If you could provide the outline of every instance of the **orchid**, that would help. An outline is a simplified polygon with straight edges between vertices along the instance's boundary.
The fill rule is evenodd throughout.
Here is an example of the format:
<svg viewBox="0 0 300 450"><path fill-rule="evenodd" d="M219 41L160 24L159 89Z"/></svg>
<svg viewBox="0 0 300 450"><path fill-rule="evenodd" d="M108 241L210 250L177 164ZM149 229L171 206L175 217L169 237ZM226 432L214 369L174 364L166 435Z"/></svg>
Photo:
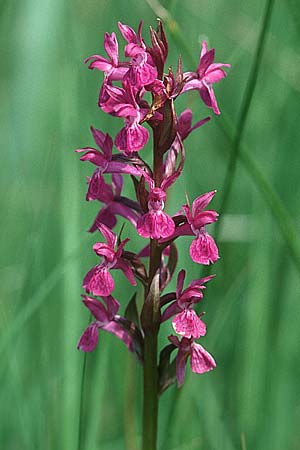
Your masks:
<svg viewBox="0 0 300 450"><path fill-rule="evenodd" d="M169 339L175 347L178 347L178 351L176 359L176 371L178 386L180 386L183 384L185 376L185 368L188 357L190 357L190 362L191 368L194 373L202 374L209 371L213 370L216 366L215 360L201 345L194 342L194 339L190 339L183 337L180 341L177 336L171 335Z"/></svg>
<svg viewBox="0 0 300 450"><path fill-rule="evenodd" d="M178 273L176 293L176 300L169 305L162 314L161 321L163 322L176 315L172 322L173 327L176 333L188 338L193 338L197 339L206 334L206 326L202 320L197 315L193 308L195 304L199 302L203 297L202 291L206 288L204 284L213 278L214 275L203 278L197 280L193 280L187 288L183 291L183 286L186 273L183 269Z"/></svg>
<svg viewBox="0 0 300 450"><path fill-rule="evenodd" d="M105 205L100 210L97 215L95 220L89 230L91 232L95 231L103 224L111 229L116 225L117 221L116 215L122 216L136 226L138 218L140 217L141 212L140 205L136 202L128 198L121 196L123 184L123 179L121 175L117 174L113 174L111 184L103 183L101 189L97 194L97 199Z"/></svg>
<svg viewBox="0 0 300 450"><path fill-rule="evenodd" d="M109 332L113 334L123 341L130 351L133 351L132 338L117 321L119 316L116 315L120 307L119 302L111 296L102 297L106 305L106 307L99 301L91 297L84 295L83 300L84 305L88 308L96 320L89 325L83 333L77 345L78 349L88 352L94 350L98 342L98 330L101 329Z"/></svg>
<svg viewBox="0 0 300 450"><path fill-rule="evenodd" d="M107 100L101 106L104 111L113 115L124 118L125 122L125 126L120 130L115 139L115 144L118 149L128 155L143 148L149 139L149 131L140 124L145 114L137 101L132 85L124 80L122 88L115 86L106 85L105 89L108 96Z"/></svg>
<svg viewBox="0 0 300 450"><path fill-rule="evenodd" d="M125 63L121 64L119 63L118 44L117 39L115 33L110 34L105 32L104 41L104 47L109 58L109 60L99 55L93 55L85 59L85 63L92 61L89 65L89 69L96 69L104 72L106 79L113 80L122 80L128 69Z"/></svg>
<svg viewBox="0 0 300 450"><path fill-rule="evenodd" d="M131 159L122 157L121 159L119 155L112 155L113 143L112 138L107 134L102 133L100 130L91 127L91 131L94 138L96 145L103 151L101 152L91 147L87 147L75 150L78 152L84 152L84 155L80 157L80 161L88 161L97 166L98 168L95 173L103 174L106 173L118 173L129 174L137 176L141 173L131 163Z"/></svg>
<svg viewBox="0 0 300 450"><path fill-rule="evenodd" d="M122 340L130 351L136 355L143 368L144 395L143 450L156 450L158 398L177 378L178 387L183 384L187 361L189 357L192 372L200 374L214 369L216 364L212 356L196 341L206 335L207 328L202 319L203 313L196 314L195 306L202 300L206 285L215 275L194 279L184 288L186 271L182 269L178 271L176 292L163 293L175 275L178 259L176 240L193 235L189 253L193 261L205 265L215 263L219 257L218 248L213 238L205 229L208 225L217 221L218 215L216 211L206 209L215 195L215 190L202 194L193 201L192 206L182 198L173 215L164 209L171 189L184 171L186 154L184 144L190 134L207 123L211 118L207 116L193 124L193 114L191 108L177 114L175 103L178 97L190 90L198 90L206 106L213 109L216 115L220 113L212 86L227 75L223 68L230 64L214 63L214 49L209 50L203 41L199 65L195 72L183 72L181 56L177 60L177 68L175 73L170 65L165 73L165 66L168 55L168 42L162 24L159 20L157 30L150 29L151 45L147 45L142 36L142 21L136 31L128 25L118 22L119 30L125 41L124 51L120 52L116 33L104 33L104 47L108 58L94 54L86 59L90 69L97 69L104 74L99 92L98 105L104 113L124 121L113 137L92 126L91 131L97 148L85 147L75 150L81 154L80 160L94 165L94 172L87 177L88 185L86 200L100 202L100 209L89 231L99 231L104 238L104 242L95 242L92 248L101 261L88 271L83 280L83 302L95 318L84 331L78 343L78 349L88 353L96 348L101 330L110 332ZM130 284L135 287L138 281L142 283L144 290L144 302L137 304L136 293L126 302L123 315L118 312L123 306L114 297L115 282L110 271L120 269ZM170 319L175 335L169 336L169 343L161 350L158 365L158 335L160 330ZM140 236L149 240L138 249L128 249L127 225ZM142 151L150 140L149 128L153 135L153 161L152 166L142 155ZM129 176L133 184L135 197L123 195L123 183ZM171 353L177 349L177 356L171 361ZM126 301L127 289L123 289Z"/></svg>
<svg viewBox="0 0 300 450"><path fill-rule="evenodd" d="M166 194L164 189L168 182L168 178L162 182L161 188L155 186L155 182L147 173L143 172L143 174L149 186L150 190L148 197L148 212L140 217L137 223L137 232L142 236L146 238L157 239L162 238L166 238L172 235L175 229L175 225L173 219L163 211L166 199Z"/></svg>
<svg viewBox="0 0 300 450"><path fill-rule="evenodd" d="M114 281L110 273L110 269L121 269L128 280L132 285L136 285L136 283L132 269L125 259L121 257L123 248L129 239L126 239L121 242L116 251L114 249L117 243L117 237L105 224L99 224L99 230L103 235L106 241L106 243L99 242L93 245L93 249L97 255L102 257L102 261L88 272L83 281L83 287L88 294L91 293L96 296L107 296L111 294L114 289Z"/></svg>
<svg viewBox="0 0 300 450"><path fill-rule="evenodd" d="M214 63L215 49L207 50L207 43L203 40L199 64L195 72L185 72L184 75L188 80L183 88L183 93L192 90L198 90L203 101L209 108L212 108L215 114L219 115L220 113L212 86L215 83L227 76L226 72L220 67L230 67L230 64Z"/></svg>
<svg viewBox="0 0 300 450"><path fill-rule="evenodd" d="M206 232L205 226L209 224L217 221L218 215L217 211L209 210L204 211L204 209L211 201L217 191L212 191L202 195L193 201L192 210L190 209L189 205L184 205L183 209L185 213L192 232L197 237L192 243L190 247L190 255L193 261L202 264L207 265L211 263L215 263L219 257L218 249L213 238Z"/></svg>
<svg viewBox="0 0 300 450"><path fill-rule="evenodd" d="M141 36L142 24L141 21L138 30L138 34L136 34L132 28L119 22L118 25L121 32L124 38L128 43L125 48L125 56L131 58L128 72L126 74L125 79L129 80L131 85L140 88L151 84L157 78L157 70L150 54L147 50L147 48Z"/></svg>

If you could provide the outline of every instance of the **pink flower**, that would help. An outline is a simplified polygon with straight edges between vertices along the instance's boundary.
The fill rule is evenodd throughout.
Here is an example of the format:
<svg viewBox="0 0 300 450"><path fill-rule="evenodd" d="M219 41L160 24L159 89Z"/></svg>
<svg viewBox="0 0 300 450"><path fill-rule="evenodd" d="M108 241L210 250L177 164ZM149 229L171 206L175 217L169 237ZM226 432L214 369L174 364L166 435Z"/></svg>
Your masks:
<svg viewBox="0 0 300 450"><path fill-rule="evenodd" d="M112 174L112 183L108 184L104 183L101 190L98 194L97 199L105 204L100 210L93 224L89 230L89 232L94 232L103 224L107 226L111 229L116 225L117 221L116 215L122 216L135 226L141 213L140 207L138 203L128 198L121 196L123 181L123 177L119 174Z"/></svg>
<svg viewBox="0 0 300 450"><path fill-rule="evenodd" d="M186 363L189 356L190 358L190 363L192 371L195 373L201 374L213 370L216 366L215 361L211 355L200 345L194 342L194 339L188 339L184 337L180 341L177 336L169 336L168 338L178 349L176 360L176 371L178 386L179 387L183 384L185 376L185 371Z"/></svg>
<svg viewBox="0 0 300 450"><path fill-rule="evenodd" d="M197 315L193 309L194 305L200 301L203 297L202 291L206 288L203 284L212 279L214 275L192 281L188 287L183 291L183 287L185 276L185 270L181 270L178 275L176 293L176 300L169 305L162 314L161 321L163 322L176 314L172 322L175 332L187 338L193 338L197 339L206 334L206 325Z"/></svg>
<svg viewBox="0 0 300 450"><path fill-rule="evenodd" d="M120 155L112 155L113 142L110 136L91 126L91 131L96 145L103 151L101 152L91 147L87 147L75 150L77 152L85 152L83 156L81 156L80 160L90 162L98 167L93 175L92 180L96 182L97 191L103 189L101 184L103 179L102 174L107 173L122 173L140 176L140 171L130 164L131 159L123 157L121 160ZM94 198L88 198L89 200Z"/></svg>
<svg viewBox="0 0 300 450"><path fill-rule="evenodd" d="M118 117L123 117L126 125L120 130L115 139L115 144L118 149L128 155L130 155L134 152L139 150L145 146L149 138L149 134L148 130L139 124L146 113L139 105L134 93L132 85L128 82L123 82L123 88L107 84L105 88L107 96L105 102L100 105L103 110L108 113Z"/></svg>
<svg viewBox="0 0 300 450"><path fill-rule="evenodd" d="M104 72L107 80L122 80L124 76L128 70L128 65L123 63L119 63L118 44L117 39L115 33L110 34L105 32L104 43L104 47L109 58L109 60L101 56L97 55L93 55L84 60L85 64L93 59L89 66L90 69L96 69Z"/></svg>
<svg viewBox="0 0 300 450"><path fill-rule="evenodd" d="M100 169L96 169L91 178L88 178L88 185L89 183L88 191L86 195L86 199L87 201L94 200L98 199L101 195L106 185L104 178Z"/></svg>
<svg viewBox="0 0 300 450"><path fill-rule="evenodd" d="M89 325L83 333L78 343L77 348L80 350L87 352L94 350L98 342L98 330L101 329L109 332L113 334L123 341L130 351L133 351L132 338L116 320L120 317L116 315L120 306L119 302L111 296L103 297L104 302L106 303L106 308L100 301L85 295L83 298L83 302L90 311L96 320Z"/></svg>
<svg viewBox="0 0 300 450"><path fill-rule="evenodd" d="M184 205L183 209L186 215L187 220L190 227L190 231L197 237L192 243L190 247L190 255L193 261L200 264L208 265L211 263L215 263L219 257L218 250L214 240L206 231L205 226L216 221L218 217L218 213L213 210L208 210L204 211L204 208L210 203L216 192L215 190L199 196L193 203L191 211L189 205ZM177 234L190 234L190 232L184 232L185 227L184 226L180 232L180 226Z"/></svg>
<svg viewBox="0 0 300 450"><path fill-rule="evenodd" d="M102 257L101 263L94 267L88 272L83 281L83 287L88 294L91 293L97 296L109 296L112 292L114 288L114 281L110 273L110 269L121 269L128 280L132 285L136 285L136 283L132 269L126 260L122 258L122 251L124 246L128 241L130 239L126 239L121 242L116 251L114 249L117 242L117 237L105 224L100 224L98 228L103 235L106 241L106 243L99 242L94 245L93 249L97 255Z"/></svg>
<svg viewBox="0 0 300 450"><path fill-rule="evenodd" d="M225 71L220 68L223 67L230 67L230 64L217 63L213 63L215 54L215 49L207 50L207 43L203 41L199 64L195 72L187 72L183 74L187 81L183 88L182 92L186 92L190 90L198 90L204 103L209 107L212 108L215 114L220 114L220 112L217 103L212 86L215 83L219 81L227 75Z"/></svg>
<svg viewBox="0 0 300 450"><path fill-rule="evenodd" d="M148 212L141 217L139 219L137 223L137 232L142 236L146 238L157 239L162 238L166 238L172 235L175 229L175 225L173 220L170 216L163 212L165 200L166 200L166 193L162 189L158 188L154 188L149 192L148 205Z"/></svg>
<svg viewBox="0 0 300 450"><path fill-rule="evenodd" d="M219 259L218 248L215 243L214 239L206 232L201 229L197 237L192 243L190 247L190 255L193 261L200 264L207 265L211 263L215 263Z"/></svg>
<svg viewBox="0 0 300 450"><path fill-rule="evenodd" d="M192 111L189 109L185 109L180 115L177 119L177 135L174 140L171 147L168 152L166 158L164 166L164 172L165 176L169 176L170 174L174 172L174 168L176 165L176 161L179 153L183 154L183 146L182 142L188 137L191 132L200 127L210 120L212 118L207 117L197 122L192 126Z"/></svg>
<svg viewBox="0 0 300 450"><path fill-rule="evenodd" d="M165 190L168 186L168 179L165 179L162 183L162 188L155 187L154 181L147 173L143 172L143 174L149 186L150 190L148 201L148 212L139 218L137 224L137 232L142 236L146 238L156 239L167 238L173 234L175 230L175 224L173 220L170 216L163 212L166 196Z"/></svg>
<svg viewBox="0 0 300 450"><path fill-rule="evenodd" d="M191 109L185 109L180 115L178 118L177 127L178 125L178 132L180 136L182 141L183 141L188 137L191 132L200 127L210 120L212 118L209 116L197 122L192 126L192 119L193 115Z"/></svg>
<svg viewBox="0 0 300 450"><path fill-rule="evenodd" d="M124 38L128 43L125 48L125 56L130 58L129 68L125 78L128 79L132 86L138 89L147 85L150 85L157 77L157 70L151 56L147 50L147 48L141 36L142 21L140 22L137 35L132 28L119 22L118 25L121 32Z"/></svg>

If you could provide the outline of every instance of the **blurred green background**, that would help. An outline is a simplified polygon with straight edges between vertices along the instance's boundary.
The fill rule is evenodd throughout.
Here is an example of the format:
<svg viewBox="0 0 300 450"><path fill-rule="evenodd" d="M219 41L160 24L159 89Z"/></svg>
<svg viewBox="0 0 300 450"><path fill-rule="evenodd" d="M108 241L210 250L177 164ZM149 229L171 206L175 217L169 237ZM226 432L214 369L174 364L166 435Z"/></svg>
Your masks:
<svg viewBox="0 0 300 450"><path fill-rule="evenodd" d="M122 344L112 336L102 333L96 350L87 356L82 390L84 354L76 350L77 340L90 319L80 300L82 278L96 260L90 248L99 236L86 234L99 206L85 202L85 176L92 174L92 168L80 162L73 149L93 144L88 128L91 124L115 135L122 121L105 116L96 105L102 75L88 70L81 61L94 53L103 54L103 33L117 30L117 20L136 28L140 19L144 21L144 37L149 43L147 26L156 26L156 16L164 19L170 46L169 63L175 66L178 53L183 57L184 70L193 70L197 65L201 40L205 37L216 50L216 61L232 63L228 78L217 84L215 90L222 114L189 137L186 143L187 159L183 176L172 189L167 211L174 213L185 200L185 189L191 198L215 188L219 191L212 205L223 213L218 232L221 258L212 269L217 276L207 289L201 306L206 312L207 336L201 340L219 363L215 371L200 377L189 372L182 390L172 386L161 399L159 422L159 450L296 450L300 448L300 365L299 354L300 286L299 237L300 201L300 131L299 123L300 62L299 43L300 8L297 0L276 1L265 34L265 42L261 40L266 4L260 1L216 0L158 1L45 0L0 0L1 68L0 90L1 106L1 254L1 293L0 314L1 336L0 447L6 450L118 450L137 450L141 431L141 369ZM201 274L201 267L192 263L188 255L189 237L180 241L179 267L187 268L188 282ZM195 121L209 114L195 92L177 101L178 113L187 106L193 108ZM116 296L124 307L135 290L117 275ZM249 89L249 81L256 66L258 70L256 88ZM170 326L163 324L161 345L165 345ZM227 202L222 205L228 180L232 185ZM242 121L247 87L249 111ZM133 239L131 248L137 250L143 241ZM257 56L259 41L263 44L261 62ZM233 139L242 129L241 146ZM134 238L134 232L128 224L124 232Z"/></svg>

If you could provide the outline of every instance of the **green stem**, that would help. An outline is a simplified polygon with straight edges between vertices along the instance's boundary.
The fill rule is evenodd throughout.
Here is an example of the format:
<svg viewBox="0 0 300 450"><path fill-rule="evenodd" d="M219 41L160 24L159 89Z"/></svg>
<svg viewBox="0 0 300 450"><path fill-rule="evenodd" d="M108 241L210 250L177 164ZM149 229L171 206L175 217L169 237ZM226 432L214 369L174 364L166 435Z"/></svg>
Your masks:
<svg viewBox="0 0 300 450"><path fill-rule="evenodd" d="M158 382L157 359L157 332L147 335L146 334L144 341L144 392L143 425L143 441L142 450L156 450L157 434L158 408L158 394L157 390Z"/></svg>
<svg viewBox="0 0 300 450"><path fill-rule="evenodd" d="M78 442L77 449L80 450L82 449L82 438L83 432L82 434L83 428L83 414L84 394L84 390L86 373L87 353L84 353L83 357L83 361L81 377L80 401L79 406L78 430ZM89 321L90 322L91 320L91 316Z"/></svg>
<svg viewBox="0 0 300 450"><path fill-rule="evenodd" d="M144 329L145 336L144 339L144 383L143 416L143 425L142 450L156 450L157 446L158 400L159 402L158 391L158 369L157 362L158 338L160 315L158 309L158 298L155 298L156 293L151 300L151 306L152 310L149 315L147 329ZM147 288L145 290L145 302L150 292L150 288L154 277L161 265L161 256L162 250L158 245L156 240L150 239L150 246L149 277ZM155 185L159 187L161 183L163 162L163 154L158 151L158 132L154 128L153 133L153 176Z"/></svg>
<svg viewBox="0 0 300 450"><path fill-rule="evenodd" d="M157 299L153 298L152 301L152 312L151 317L152 323L144 330L145 334L144 341L144 381L143 426L143 439L142 450L156 450L157 434L158 408L158 378L157 355L157 346L159 327L159 312L156 311L157 305ZM150 246L150 253L149 276L148 289L145 289L145 302L150 291L150 287L154 276L159 268L161 260L161 251L156 241L151 239Z"/></svg>

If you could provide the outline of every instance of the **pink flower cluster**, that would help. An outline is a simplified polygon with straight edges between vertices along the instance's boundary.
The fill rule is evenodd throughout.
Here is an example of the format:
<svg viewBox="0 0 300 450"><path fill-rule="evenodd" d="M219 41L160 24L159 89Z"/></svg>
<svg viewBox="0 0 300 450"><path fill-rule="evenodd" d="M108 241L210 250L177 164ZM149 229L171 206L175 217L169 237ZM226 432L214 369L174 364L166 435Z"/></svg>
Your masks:
<svg viewBox="0 0 300 450"><path fill-rule="evenodd" d="M113 269L121 270L131 285L135 286L139 279L148 290L152 280L141 258L151 257L149 244L137 254L124 249L130 239L121 240L113 230L117 224L119 216L128 221L142 237L155 241L161 255L160 276L161 324L171 318L175 334L169 337L173 350L177 347L176 368L178 384L183 384L186 363L189 356L192 372L203 373L213 369L216 365L211 355L195 341L206 334L206 326L194 308L202 298L205 285L213 276L191 281L187 288L183 289L186 272L182 270L178 273L176 293L161 295L172 277L174 270L170 272L172 248L176 248L175 240L182 236L193 236L190 248L191 259L198 264L207 265L215 263L219 257L218 248L213 238L206 230L207 226L217 221L218 213L207 208L215 196L216 190L200 195L190 204L184 204L173 214L165 212L168 191L182 173L185 160L184 140L195 130L209 121L209 116L192 125L192 111L187 109L177 116L174 105L178 96L192 90L198 91L203 102L216 114L220 113L212 86L227 75L223 68L230 64L214 63L215 49L208 50L207 43L203 41L199 64L195 71L183 72L180 57L176 74L170 68L165 75L164 68L168 53L168 44L161 21L156 31L150 30L151 46L147 45L142 37L142 21L136 33L131 27L118 22L119 30L125 41L124 58L120 57L116 33L105 33L104 46L107 56L93 55L85 60L89 67L103 72L104 76L99 95L98 105L106 114L123 119L123 125L114 138L91 126L91 132L97 148L87 147L75 150L83 155L79 159L92 163L95 167L94 173L88 179L87 201L97 201L102 204L89 232L99 231L105 240L94 244L93 249L100 260L84 277L83 288L88 295L83 295L83 302L95 319L84 332L77 347L84 351L91 351L97 346L99 329L115 334L143 361L142 353L144 330L140 319L117 315L120 305L113 295L115 284L111 273ZM153 133L154 159L153 168L139 155L149 140L148 125ZM131 175L137 198L132 199L122 195L123 175ZM118 151L113 153L114 145Z"/></svg>

